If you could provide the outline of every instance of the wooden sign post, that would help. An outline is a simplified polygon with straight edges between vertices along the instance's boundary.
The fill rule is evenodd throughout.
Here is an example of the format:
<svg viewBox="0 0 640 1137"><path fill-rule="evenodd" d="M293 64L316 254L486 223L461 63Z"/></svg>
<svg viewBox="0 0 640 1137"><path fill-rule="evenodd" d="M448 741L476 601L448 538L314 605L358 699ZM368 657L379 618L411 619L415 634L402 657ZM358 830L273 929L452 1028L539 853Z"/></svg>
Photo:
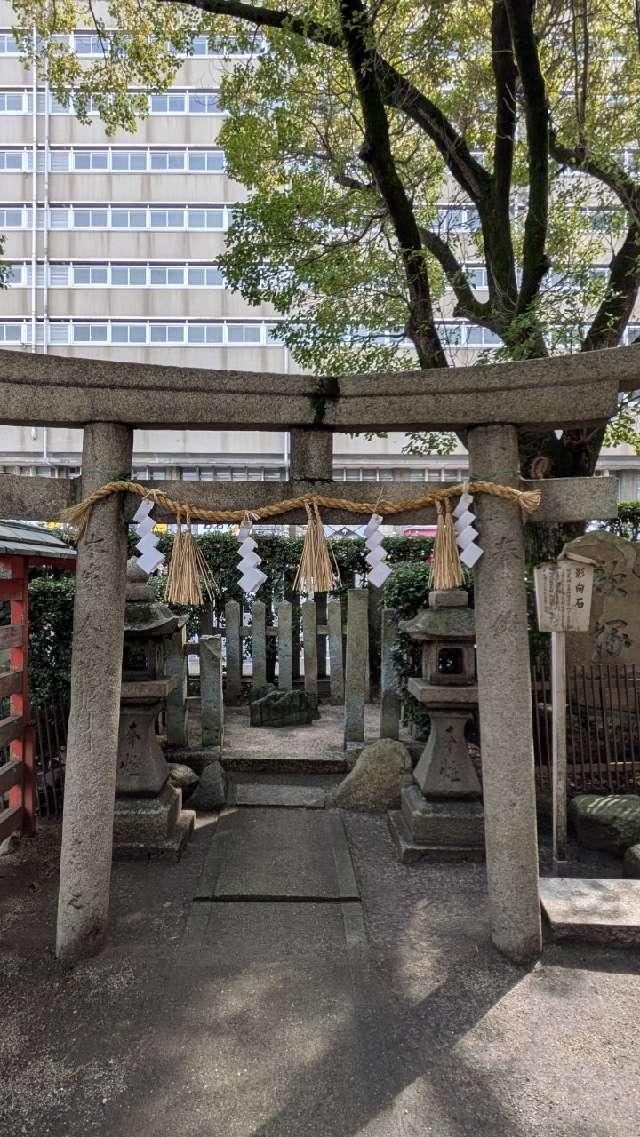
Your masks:
<svg viewBox="0 0 640 1137"><path fill-rule="evenodd" d="M569 556L554 562L545 563L534 570L537 613L539 630L551 633L552 700L552 787L553 855L555 864L567 861L566 686L565 636L567 631L587 632L589 628L594 567L593 561Z"/></svg>

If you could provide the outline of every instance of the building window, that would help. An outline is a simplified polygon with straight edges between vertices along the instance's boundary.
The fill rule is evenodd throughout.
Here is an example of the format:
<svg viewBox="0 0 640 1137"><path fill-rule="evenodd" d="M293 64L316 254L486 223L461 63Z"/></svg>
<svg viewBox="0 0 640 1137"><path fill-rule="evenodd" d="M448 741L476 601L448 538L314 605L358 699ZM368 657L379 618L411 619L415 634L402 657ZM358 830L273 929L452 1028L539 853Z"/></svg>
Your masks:
<svg viewBox="0 0 640 1137"><path fill-rule="evenodd" d="M0 35L0 54L7 55L19 55L16 39L11 33L3 32Z"/></svg>

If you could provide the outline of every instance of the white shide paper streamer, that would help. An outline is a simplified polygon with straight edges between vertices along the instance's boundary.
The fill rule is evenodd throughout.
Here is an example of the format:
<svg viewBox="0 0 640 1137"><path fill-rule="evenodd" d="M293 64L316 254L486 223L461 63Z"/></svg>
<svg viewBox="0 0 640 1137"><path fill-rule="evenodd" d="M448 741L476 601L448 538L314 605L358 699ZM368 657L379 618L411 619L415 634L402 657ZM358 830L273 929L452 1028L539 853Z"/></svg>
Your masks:
<svg viewBox="0 0 640 1137"><path fill-rule="evenodd" d="M155 523L150 515L153 505L153 501L143 498L133 518L138 534L137 550L139 567L149 575L165 561L164 554L157 549L159 539L153 531Z"/></svg>
<svg viewBox="0 0 640 1137"><path fill-rule="evenodd" d="M238 567L241 573L239 585L244 593L255 593L267 579L266 575L259 567L261 560L256 550L256 543L251 534L251 526L240 525L237 535L241 555Z"/></svg>
<svg viewBox="0 0 640 1137"><path fill-rule="evenodd" d="M391 570L386 563L386 553L382 545L383 537L379 530L383 520L382 516L373 513L364 531L366 551L366 560L369 568L367 581L376 587L381 587L389 575Z"/></svg>
<svg viewBox="0 0 640 1137"><path fill-rule="evenodd" d="M472 568L482 555L483 551L477 543L478 539L478 533L474 526L476 515L470 510L473 503L472 495L463 492L453 513L456 538L460 551L460 560L467 568Z"/></svg>

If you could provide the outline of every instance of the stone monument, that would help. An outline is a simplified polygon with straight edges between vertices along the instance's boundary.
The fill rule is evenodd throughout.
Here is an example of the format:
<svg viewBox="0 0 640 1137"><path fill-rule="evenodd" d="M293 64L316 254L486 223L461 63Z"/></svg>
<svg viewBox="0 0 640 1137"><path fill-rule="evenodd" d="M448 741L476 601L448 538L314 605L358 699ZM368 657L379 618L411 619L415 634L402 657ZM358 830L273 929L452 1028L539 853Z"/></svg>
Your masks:
<svg viewBox="0 0 640 1137"><path fill-rule="evenodd" d="M589 634L566 633L567 663L571 666L590 668L594 664L612 664L640 665L640 545L603 531L595 531L584 534L567 544L564 551L595 561L595 569Z"/></svg>
<svg viewBox="0 0 640 1137"><path fill-rule="evenodd" d="M474 612L469 609L467 592L458 590L432 591L429 597L429 608L399 625L413 640L422 643L422 677L409 679L408 689L427 709L430 719L429 738L413 774L412 784L404 787L401 794L401 809L389 813L389 824L401 861L406 863L426 857L436 861L481 860L484 856L483 814L480 782L469 756L465 732L477 703L476 670L474 640Z"/></svg>
<svg viewBox="0 0 640 1137"><path fill-rule="evenodd" d="M134 559L128 561L125 615L124 658L119 731L114 829L114 855L122 857L179 856L193 829L196 813L181 808L181 791L169 781L170 771L156 732L156 723L176 680L164 678L164 647L169 637L185 624L186 618L174 615L168 606L156 600L146 575Z"/></svg>

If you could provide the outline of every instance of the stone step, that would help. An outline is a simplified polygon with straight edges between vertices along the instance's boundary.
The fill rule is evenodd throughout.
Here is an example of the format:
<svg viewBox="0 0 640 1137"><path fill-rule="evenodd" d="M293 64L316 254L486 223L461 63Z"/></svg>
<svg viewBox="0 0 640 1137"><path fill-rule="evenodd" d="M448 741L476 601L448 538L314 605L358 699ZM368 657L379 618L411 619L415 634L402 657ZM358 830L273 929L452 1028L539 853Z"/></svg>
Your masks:
<svg viewBox="0 0 640 1137"><path fill-rule="evenodd" d="M609 878L550 878L540 879L540 897L543 912L546 916L552 937L557 940L625 946L638 946L640 942L640 880Z"/></svg>
<svg viewBox="0 0 640 1137"><path fill-rule="evenodd" d="M245 807L292 808L324 808L330 794L341 781L340 775L315 775L293 774L288 776L230 774L229 778L228 793L228 804Z"/></svg>
<svg viewBox="0 0 640 1137"><path fill-rule="evenodd" d="M338 751L334 753L312 752L307 755L282 753L274 754L256 754L256 752L223 752L221 761L226 772L265 773L282 773L291 774L295 773L320 774L346 774L351 767L346 755Z"/></svg>

